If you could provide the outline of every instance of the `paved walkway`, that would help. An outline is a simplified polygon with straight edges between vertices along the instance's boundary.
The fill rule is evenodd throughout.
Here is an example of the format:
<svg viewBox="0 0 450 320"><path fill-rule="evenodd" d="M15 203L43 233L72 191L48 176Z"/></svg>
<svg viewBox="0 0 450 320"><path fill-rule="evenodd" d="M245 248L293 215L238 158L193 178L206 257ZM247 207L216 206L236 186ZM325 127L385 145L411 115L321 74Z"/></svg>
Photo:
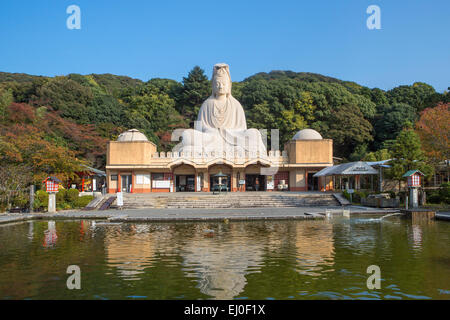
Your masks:
<svg viewBox="0 0 450 320"><path fill-rule="evenodd" d="M6 214L0 215L0 224L37 219L106 219L112 222L175 221L223 221L224 219L233 220L266 220L273 219L277 220L288 219L324 219L325 210L329 210L342 213L343 207L290 207L288 208L244 208L234 209L230 208L224 209L159 209L155 208L118 210L92 211L78 211L72 210L60 212L54 214L44 213L20 214ZM397 210L387 210L356 206L350 206L345 208L354 213L364 213L385 214L393 212L397 212Z"/></svg>

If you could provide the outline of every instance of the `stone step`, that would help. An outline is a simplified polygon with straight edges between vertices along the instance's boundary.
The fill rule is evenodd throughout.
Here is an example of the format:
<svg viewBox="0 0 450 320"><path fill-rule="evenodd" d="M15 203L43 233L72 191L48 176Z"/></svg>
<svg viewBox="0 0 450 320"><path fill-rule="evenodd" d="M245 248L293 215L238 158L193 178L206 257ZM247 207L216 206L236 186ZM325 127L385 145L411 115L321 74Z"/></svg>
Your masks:
<svg viewBox="0 0 450 320"><path fill-rule="evenodd" d="M229 193L221 195L190 195L170 194L166 195L132 194L124 194L124 208L205 208L234 208L271 207L285 207L320 206L335 206L339 205L339 201L331 194L273 194Z"/></svg>

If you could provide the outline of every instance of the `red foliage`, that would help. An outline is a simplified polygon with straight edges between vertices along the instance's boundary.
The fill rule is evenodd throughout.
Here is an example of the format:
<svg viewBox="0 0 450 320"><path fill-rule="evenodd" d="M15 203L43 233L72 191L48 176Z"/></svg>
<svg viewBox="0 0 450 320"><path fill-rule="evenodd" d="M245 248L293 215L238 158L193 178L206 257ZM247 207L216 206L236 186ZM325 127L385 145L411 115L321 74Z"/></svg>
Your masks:
<svg viewBox="0 0 450 320"><path fill-rule="evenodd" d="M17 123L29 123L34 121L35 119L35 113L34 108L24 103L11 103L9 107L8 108L8 117L10 121Z"/></svg>
<svg viewBox="0 0 450 320"><path fill-rule="evenodd" d="M450 103L439 103L435 108L428 108L422 111L419 121L416 124L416 130L422 142L423 147L428 157L437 161L449 159L450 155Z"/></svg>

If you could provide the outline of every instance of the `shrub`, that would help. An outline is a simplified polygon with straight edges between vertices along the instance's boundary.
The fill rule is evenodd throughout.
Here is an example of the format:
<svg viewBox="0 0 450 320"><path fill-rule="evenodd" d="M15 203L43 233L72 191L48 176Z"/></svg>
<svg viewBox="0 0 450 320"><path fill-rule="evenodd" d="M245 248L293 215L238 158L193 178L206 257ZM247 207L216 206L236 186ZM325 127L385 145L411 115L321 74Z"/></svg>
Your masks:
<svg viewBox="0 0 450 320"><path fill-rule="evenodd" d="M349 201L350 201L350 195L345 189L342 193L345 198Z"/></svg>
<svg viewBox="0 0 450 320"><path fill-rule="evenodd" d="M12 202L13 207L18 207L22 208L26 207L29 202L29 201L28 197L22 194L15 197L14 198Z"/></svg>
<svg viewBox="0 0 450 320"><path fill-rule="evenodd" d="M74 203L79 197L79 191L76 189L69 189L68 191L67 189L66 198L67 202Z"/></svg>
<svg viewBox="0 0 450 320"><path fill-rule="evenodd" d="M72 205L69 203L65 203L62 205L62 209L65 210L72 209Z"/></svg>
<svg viewBox="0 0 450 320"><path fill-rule="evenodd" d="M432 190L430 191L426 191L426 199L428 203L440 203L439 191L437 190Z"/></svg>
<svg viewBox="0 0 450 320"><path fill-rule="evenodd" d="M366 192L362 191L355 191L353 195L353 199L351 199L355 202L360 203L362 198L366 198L368 194Z"/></svg>
<svg viewBox="0 0 450 320"><path fill-rule="evenodd" d="M437 203L435 204L441 203L450 204L450 183L445 183L441 184L439 189L435 190L427 191L427 202L432 203Z"/></svg>
<svg viewBox="0 0 450 320"><path fill-rule="evenodd" d="M38 190L35 195L35 200L34 205L33 205L35 209L42 208L44 208L48 206L48 193L42 190Z"/></svg>
<svg viewBox="0 0 450 320"><path fill-rule="evenodd" d="M59 189L59 190L56 194L56 201L57 205L62 204L60 205L64 204L67 192L67 190L65 189Z"/></svg>
<svg viewBox="0 0 450 320"><path fill-rule="evenodd" d="M440 188L438 192L440 200L440 202L448 204L450 204L450 182L445 183L441 184Z"/></svg>
<svg viewBox="0 0 450 320"><path fill-rule="evenodd" d="M75 208L83 208L89 204L89 202L93 200L94 197L91 195L85 195L87 196L82 196L75 200L74 205Z"/></svg>

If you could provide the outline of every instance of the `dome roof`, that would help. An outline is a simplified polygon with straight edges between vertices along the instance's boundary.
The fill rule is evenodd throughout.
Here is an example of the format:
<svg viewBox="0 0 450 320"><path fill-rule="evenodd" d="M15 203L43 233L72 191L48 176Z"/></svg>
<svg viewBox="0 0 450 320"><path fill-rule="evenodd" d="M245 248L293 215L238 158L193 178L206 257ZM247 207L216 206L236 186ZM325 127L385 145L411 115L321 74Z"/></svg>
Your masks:
<svg viewBox="0 0 450 320"><path fill-rule="evenodd" d="M119 138L118 136L117 141L127 142L134 141L148 141L147 137L142 133L136 129L131 129L119 135Z"/></svg>
<svg viewBox="0 0 450 320"><path fill-rule="evenodd" d="M319 140L323 139L319 132L315 131L317 130L309 129L304 129L297 132L292 139L293 140Z"/></svg>

